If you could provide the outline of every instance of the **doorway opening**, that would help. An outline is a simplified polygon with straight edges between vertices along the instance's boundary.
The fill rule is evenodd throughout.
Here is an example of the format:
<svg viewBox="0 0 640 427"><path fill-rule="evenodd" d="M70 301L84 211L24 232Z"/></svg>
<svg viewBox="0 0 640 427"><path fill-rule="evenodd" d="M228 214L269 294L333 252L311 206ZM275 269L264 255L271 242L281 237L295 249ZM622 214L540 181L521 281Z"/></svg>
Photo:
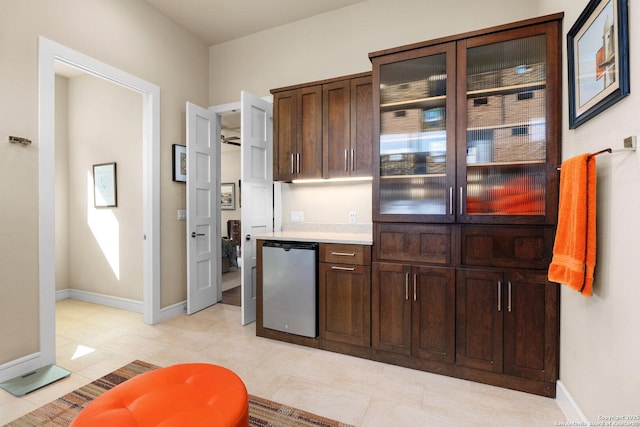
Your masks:
<svg viewBox="0 0 640 427"><path fill-rule="evenodd" d="M40 351L37 356L15 367L22 372L42 366L55 363L56 352L55 339L55 214L55 155L55 64L58 62L140 93L143 99L142 154L142 235L138 237L142 240L143 319L145 323L152 324L173 316L173 312L160 310L160 193L159 189L160 139L160 87L40 36L39 41L39 147L39 301Z"/></svg>
<svg viewBox="0 0 640 427"><path fill-rule="evenodd" d="M221 179L221 188L225 191L231 191L231 194L223 194L221 198L227 197L222 201L220 214L223 239L221 276L222 292L222 303L241 307L241 280L242 276L241 265L242 248L241 197L241 112L239 108L219 113L221 125L220 143L221 147L220 165Z"/></svg>

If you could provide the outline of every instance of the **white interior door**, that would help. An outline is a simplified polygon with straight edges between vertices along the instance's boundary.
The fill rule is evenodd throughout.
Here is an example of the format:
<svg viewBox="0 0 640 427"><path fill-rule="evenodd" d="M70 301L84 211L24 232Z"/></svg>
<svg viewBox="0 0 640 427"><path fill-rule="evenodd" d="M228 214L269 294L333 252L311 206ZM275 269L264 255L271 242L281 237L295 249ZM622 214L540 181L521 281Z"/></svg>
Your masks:
<svg viewBox="0 0 640 427"><path fill-rule="evenodd" d="M241 287L242 309L242 325L256 321L256 241L254 236L273 231L273 189L272 104L247 92L241 91L241 142L242 210L241 217L242 231L245 240L242 245L241 267L242 271Z"/></svg>
<svg viewBox="0 0 640 427"><path fill-rule="evenodd" d="M221 252L219 209L220 192L219 185L218 151L219 147L217 137L220 133L217 115L204 108L188 102L186 107L187 119L187 151L187 227L187 313L192 314L216 303L220 287L220 250Z"/></svg>

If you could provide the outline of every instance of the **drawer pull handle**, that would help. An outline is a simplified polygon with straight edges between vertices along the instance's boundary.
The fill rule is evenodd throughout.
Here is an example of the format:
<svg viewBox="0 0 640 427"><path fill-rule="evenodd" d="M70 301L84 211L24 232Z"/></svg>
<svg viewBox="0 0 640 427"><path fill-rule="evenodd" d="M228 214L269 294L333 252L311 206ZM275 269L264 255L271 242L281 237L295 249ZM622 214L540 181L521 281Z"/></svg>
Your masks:
<svg viewBox="0 0 640 427"><path fill-rule="evenodd" d="M502 292L502 281L498 281L497 284L497 310L498 312L502 311L502 300L501 296Z"/></svg>
<svg viewBox="0 0 640 427"><path fill-rule="evenodd" d="M355 256L355 253L351 253L337 252L331 252L331 255L338 256L348 256L352 257Z"/></svg>
<svg viewBox="0 0 640 427"><path fill-rule="evenodd" d="M346 267L332 266L331 269L334 270L351 271L355 271L355 267Z"/></svg>

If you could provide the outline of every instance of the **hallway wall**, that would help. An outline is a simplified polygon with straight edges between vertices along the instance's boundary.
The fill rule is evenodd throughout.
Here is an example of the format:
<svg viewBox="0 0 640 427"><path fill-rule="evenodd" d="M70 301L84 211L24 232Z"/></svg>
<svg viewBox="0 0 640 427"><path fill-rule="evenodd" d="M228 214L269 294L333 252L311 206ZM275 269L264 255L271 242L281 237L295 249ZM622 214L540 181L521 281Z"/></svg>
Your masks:
<svg viewBox="0 0 640 427"><path fill-rule="evenodd" d="M68 226L66 234L68 257L68 272L67 283L56 283L56 290L71 289L134 300L142 301L142 215L142 95L89 74L67 79L67 94L56 89L56 96L66 96L68 109L66 114L56 112L56 125L66 118L68 131L67 158L68 177L66 190ZM117 207L95 208L93 196L92 165L97 164L116 162L117 190ZM64 166L56 165L56 175Z"/></svg>

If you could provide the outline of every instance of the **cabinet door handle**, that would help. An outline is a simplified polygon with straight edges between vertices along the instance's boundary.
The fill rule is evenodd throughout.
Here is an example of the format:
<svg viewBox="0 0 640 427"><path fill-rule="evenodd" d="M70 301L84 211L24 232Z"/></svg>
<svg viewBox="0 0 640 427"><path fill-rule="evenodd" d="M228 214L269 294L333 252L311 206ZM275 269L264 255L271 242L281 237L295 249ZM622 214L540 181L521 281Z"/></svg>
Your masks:
<svg viewBox="0 0 640 427"><path fill-rule="evenodd" d="M452 215L453 215L453 187L450 187L449 190L449 214Z"/></svg>
<svg viewBox="0 0 640 427"><path fill-rule="evenodd" d="M333 270L350 271L355 271L355 267L346 267L332 266L331 269Z"/></svg>
<svg viewBox="0 0 640 427"><path fill-rule="evenodd" d="M500 312L502 308L501 300L502 288L502 281L498 281L497 286L497 308L498 312Z"/></svg>
<svg viewBox="0 0 640 427"><path fill-rule="evenodd" d="M298 174L301 173L300 162L300 153L298 153L296 154L297 162L297 172Z"/></svg>
<svg viewBox="0 0 640 427"><path fill-rule="evenodd" d="M508 312L511 312L512 310L512 285L511 281L508 281L508 304L507 308Z"/></svg>
<svg viewBox="0 0 640 427"><path fill-rule="evenodd" d="M409 273L405 273L405 300L409 300Z"/></svg>
<svg viewBox="0 0 640 427"><path fill-rule="evenodd" d="M295 166L294 157L294 153L291 153L290 158L291 170L291 174L294 174L295 172Z"/></svg>
<svg viewBox="0 0 640 427"><path fill-rule="evenodd" d="M414 274L413 279L413 300L416 301L417 301L417 274Z"/></svg>
<svg viewBox="0 0 640 427"><path fill-rule="evenodd" d="M331 252L331 255L336 256L345 256L354 257L355 255L355 253L351 253L337 252Z"/></svg>
<svg viewBox="0 0 640 427"><path fill-rule="evenodd" d="M355 171L355 149L351 149L351 171Z"/></svg>
<svg viewBox="0 0 640 427"><path fill-rule="evenodd" d="M460 194L459 203L459 214L462 215L463 213L463 189L462 185L459 189Z"/></svg>
<svg viewBox="0 0 640 427"><path fill-rule="evenodd" d="M346 148L344 151L344 171L347 172L348 170L348 151Z"/></svg>

